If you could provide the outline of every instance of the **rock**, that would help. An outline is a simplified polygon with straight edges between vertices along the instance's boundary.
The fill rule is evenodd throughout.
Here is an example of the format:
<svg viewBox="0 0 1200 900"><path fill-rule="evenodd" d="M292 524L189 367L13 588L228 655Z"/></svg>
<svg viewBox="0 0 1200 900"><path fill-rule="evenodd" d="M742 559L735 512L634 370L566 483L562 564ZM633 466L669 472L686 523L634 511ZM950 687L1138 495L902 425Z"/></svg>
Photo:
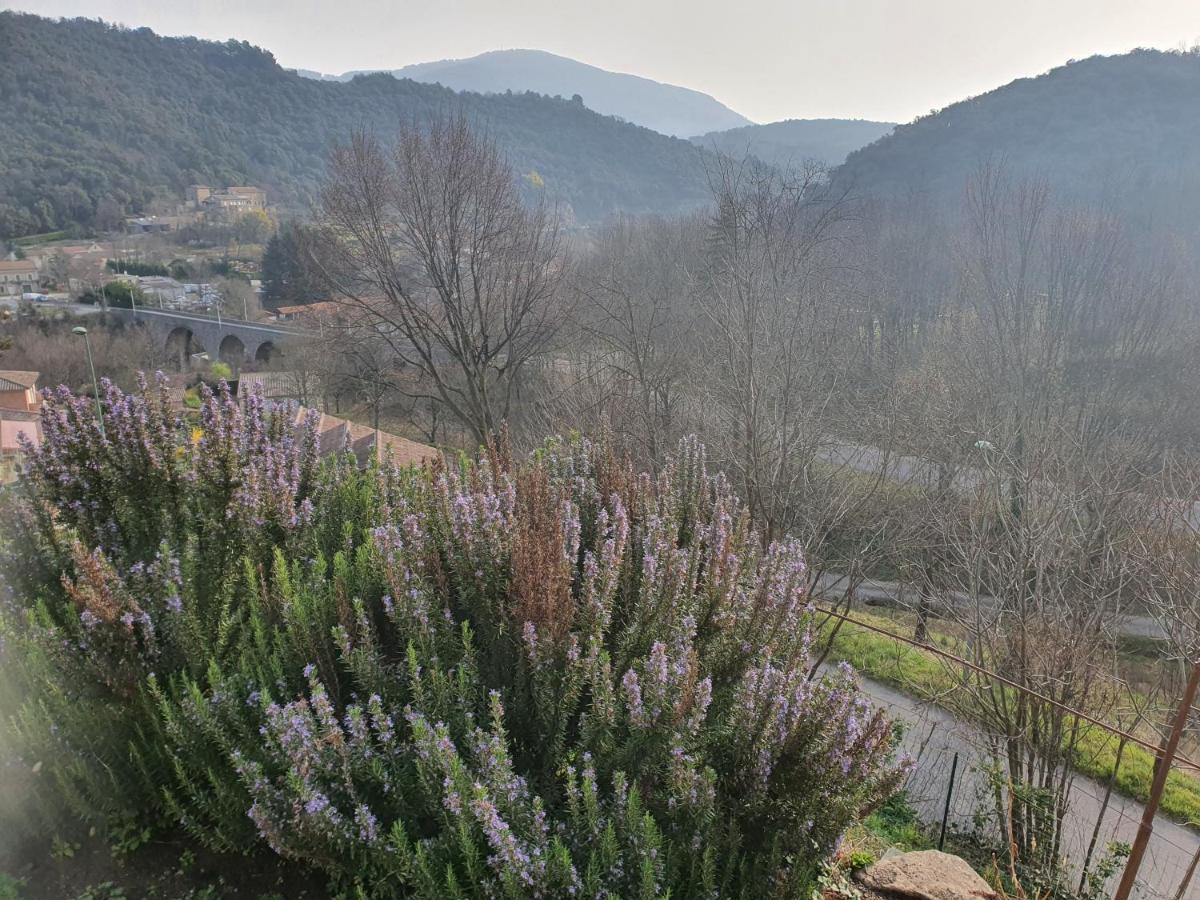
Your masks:
<svg viewBox="0 0 1200 900"><path fill-rule="evenodd" d="M905 853L885 858L858 873L857 879L862 886L881 898L913 898L917 900L997 900L998 894L961 858L934 850Z"/></svg>

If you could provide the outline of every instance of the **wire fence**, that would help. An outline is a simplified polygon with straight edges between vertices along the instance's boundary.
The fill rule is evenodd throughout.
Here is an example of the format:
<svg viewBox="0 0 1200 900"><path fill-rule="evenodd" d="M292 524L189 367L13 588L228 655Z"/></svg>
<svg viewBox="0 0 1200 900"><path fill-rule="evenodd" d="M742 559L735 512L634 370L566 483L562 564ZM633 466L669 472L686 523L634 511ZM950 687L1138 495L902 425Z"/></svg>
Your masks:
<svg viewBox="0 0 1200 900"><path fill-rule="evenodd" d="M997 746L980 727L958 718L941 707L918 700L868 679L863 686L877 705L887 709L894 721L905 722L901 748L916 761L905 786L907 797L921 821L938 833L945 818L951 851L956 843L972 842L975 847L995 847L995 866L1007 873L1008 855L1004 850L1002 816L1009 793ZM1086 869L1095 872L1113 844L1133 844L1143 815L1145 805L1100 781L1078 773L1069 774L1058 848L1059 871L1068 890L1082 894L1080 879ZM1158 815L1131 895L1156 900L1200 900L1200 832ZM1121 857L1106 880L1090 896L1110 896L1117 886L1125 862ZM1088 716L1095 727L1120 735L1121 731ZM852 617L833 613L849 622L887 634ZM900 635L888 634L898 642L930 649ZM994 675L1002 682L1023 689L1002 676ZM1157 750L1155 746L1138 738L1135 742ZM1111 778L1114 783L1120 775L1119 767Z"/></svg>

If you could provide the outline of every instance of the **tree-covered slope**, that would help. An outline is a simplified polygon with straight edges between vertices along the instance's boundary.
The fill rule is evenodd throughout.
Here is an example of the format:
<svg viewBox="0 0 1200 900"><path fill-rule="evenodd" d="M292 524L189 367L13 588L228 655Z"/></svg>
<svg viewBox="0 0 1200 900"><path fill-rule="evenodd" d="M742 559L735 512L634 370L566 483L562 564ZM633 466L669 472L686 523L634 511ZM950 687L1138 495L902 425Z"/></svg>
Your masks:
<svg viewBox="0 0 1200 900"><path fill-rule="evenodd" d="M513 90L569 97L580 94L586 107L606 115L614 115L664 134L681 137L750 124L749 120L702 92L630 74L614 72L540 50L514 49L494 51L463 59L451 59L411 65L391 71L396 77L443 85L457 91L492 93Z"/></svg>
<svg viewBox="0 0 1200 900"><path fill-rule="evenodd" d="M737 158L750 154L769 164L782 166L814 160L833 166L842 163L849 153L875 141L895 127L894 123L852 119L792 119L760 125L748 125L721 131L715 131L692 138L694 144Z"/></svg>
<svg viewBox="0 0 1200 900"><path fill-rule="evenodd" d="M1200 209L1200 54L1139 50L1127 54L1074 61L1035 78L1024 78L898 127L890 135L851 154L837 176L858 190L885 193L917 189L959 200L968 177L984 162L1001 163L1012 177L1043 179L1060 196L1089 201L1105 201L1150 217L1158 224L1195 227Z"/></svg>
<svg viewBox="0 0 1200 900"><path fill-rule="evenodd" d="M580 221L596 221L616 212L670 211L702 204L707 196L701 156L690 144L597 114L579 104L526 93L481 96L379 74L344 83L311 80L281 68L269 53L244 43L161 37L146 29L129 30L90 20L56 20L0 11L0 104L7 124L0 132L0 237L95 222L98 210L103 217L143 210L155 197L180 198L187 183L258 184L268 189L271 202L298 210L308 205L319 185L330 145L361 126L388 137L400 124L461 107L496 138L519 174L537 173L526 182L569 208Z"/></svg>

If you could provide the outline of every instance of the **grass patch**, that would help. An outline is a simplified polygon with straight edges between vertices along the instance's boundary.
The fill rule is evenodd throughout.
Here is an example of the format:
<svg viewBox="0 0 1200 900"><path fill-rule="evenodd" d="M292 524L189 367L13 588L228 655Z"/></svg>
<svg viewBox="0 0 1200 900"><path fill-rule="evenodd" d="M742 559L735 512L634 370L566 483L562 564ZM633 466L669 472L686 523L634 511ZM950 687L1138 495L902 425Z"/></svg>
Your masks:
<svg viewBox="0 0 1200 900"><path fill-rule="evenodd" d="M1155 661L1162 660L1167 642L1154 637L1131 635L1119 635L1116 639L1117 650L1121 655L1136 658Z"/></svg>
<svg viewBox="0 0 1200 900"><path fill-rule="evenodd" d="M894 847L904 852L929 849L935 845L933 840L923 827L915 810L908 801L905 792L901 791L894 795L878 809L863 821L862 826L868 833L883 844L884 848Z"/></svg>
<svg viewBox="0 0 1200 900"><path fill-rule="evenodd" d="M971 719L971 710L946 701L956 694L959 685L947 663L940 661L931 654L846 622L833 641L830 659L847 661L866 677L923 699L928 699L956 714ZM1117 737L1093 726L1085 726L1073 762L1078 771L1105 783L1112 777L1116 765ZM1200 778L1174 769L1169 775L1160 808L1162 813L1194 828L1200 828ZM1147 798L1153 775L1154 755L1138 745L1126 745L1114 784L1115 791L1144 802ZM898 624L891 619L856 610L854 617L873 626L894 631ZM953 637L931 631L932 642L949 651L958 651L957 643Z"/></svg>
<svg viewBox="0 0 1200 900"><path fill-rule="evenodd" d="M69 234L64 230L56 231L33 235L29 235L14 239L13 244L24 247L65 239Z"/></svg>

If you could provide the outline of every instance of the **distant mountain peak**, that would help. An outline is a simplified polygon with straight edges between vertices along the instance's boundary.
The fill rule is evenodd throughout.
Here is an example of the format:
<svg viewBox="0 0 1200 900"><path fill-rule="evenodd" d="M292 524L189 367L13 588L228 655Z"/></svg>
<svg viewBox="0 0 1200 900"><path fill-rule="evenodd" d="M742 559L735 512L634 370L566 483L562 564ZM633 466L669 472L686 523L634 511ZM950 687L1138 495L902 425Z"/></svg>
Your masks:
<svg viewBox="0 0 1200 900"><path fill-rule="evenodd" d="M395 77L440 84L453 90L480 93L531 92L568 98L579 95L588 108L671 136L685 137L754 124L748 119L703 92L628 73L614 72L541 49L494 49L471 57L423 62L390 71ZM358 75L387 70L355 70L336 77L298 69L298 74L323 80L349 80Z"/></svg>

